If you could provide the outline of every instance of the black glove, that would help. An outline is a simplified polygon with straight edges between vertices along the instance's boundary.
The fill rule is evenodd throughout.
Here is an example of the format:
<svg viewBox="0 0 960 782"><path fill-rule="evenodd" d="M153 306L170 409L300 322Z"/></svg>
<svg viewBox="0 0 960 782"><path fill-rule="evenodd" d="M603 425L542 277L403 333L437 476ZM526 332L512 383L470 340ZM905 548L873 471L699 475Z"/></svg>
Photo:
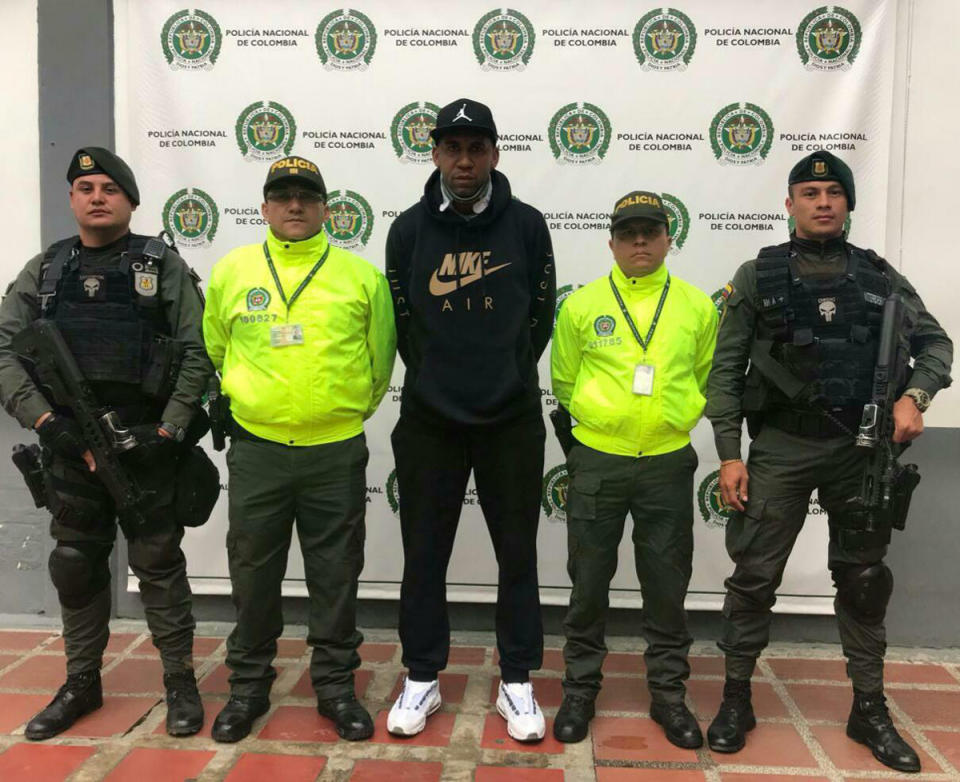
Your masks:
<svg viewBox="0 0 960 782"><path fill-rule="evenodd" d="M84 441L82 429L74 419L62 415L52 414L36 429L41 445L52 452L68 459L80 460L83 453L89 450Z"/></svg>
<svg viewBox="0 0 960 782"><path fill-rule="evenodd" d="M137 445L125 454L127 458L131 463L138 465L149 465L162 463L163 461L174 457L178 445L175 440L159 434L158 429L159 424L147 424L134 426L130 428L137 441Z"/></svg>

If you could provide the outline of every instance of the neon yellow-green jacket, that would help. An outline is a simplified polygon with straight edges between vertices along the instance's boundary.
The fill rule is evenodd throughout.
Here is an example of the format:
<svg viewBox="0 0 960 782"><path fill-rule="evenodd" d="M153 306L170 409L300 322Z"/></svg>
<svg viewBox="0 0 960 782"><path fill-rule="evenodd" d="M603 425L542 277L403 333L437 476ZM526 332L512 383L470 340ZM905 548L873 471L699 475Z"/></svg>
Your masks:
<svg viewBox="0 0 960 782"><path fill-rule="evenodd" d="M705 402L704 393L715 344L718 319L715 306L705 293L673 275L665 303L646 355L631 332L605 275L572 293L562 304L553 337L551 360L553 393L578 422L572 433L581 443L603 452L634 457L668 453L689 444L689 432L701 417ZM668 273L665 264L649 276L629 278L614 264L613 279L642 338L646 339ZM643 363L655 367L652 396L643 396L632 393L636 365Z"/></svg>
<svg viewBox="0 0 960 782"><path fill-rule="evenodd" d="M387 388L395 359L396 338L391 298L385 277L366 260L332 245L327 260L290 308L289 316L268 267L262 245L253 244L234 249L215 265L207 292L203 329L207 352L222 376L222 391L231 398L231 412L240 425L257 436L290 445L305 446L344 440L363 432L363 421L374 413ZM329 245L324 231L307 240L290 243L281 241L268 229L267 244L288 301ZM272 348L271 329L285 323L302 325L303 344Z"/></svg>

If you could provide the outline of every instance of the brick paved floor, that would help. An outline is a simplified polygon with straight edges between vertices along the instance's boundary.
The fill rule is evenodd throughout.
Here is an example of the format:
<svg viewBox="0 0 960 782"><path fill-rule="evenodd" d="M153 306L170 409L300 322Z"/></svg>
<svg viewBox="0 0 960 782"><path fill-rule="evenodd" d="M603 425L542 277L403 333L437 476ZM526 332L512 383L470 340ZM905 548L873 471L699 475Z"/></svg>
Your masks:
<svg viewBox="0 0 960 782"><path fill-rule="evenodd" d="M204 730L193 738L173 739L165 735L160 660L142 623L120 621L113 630L104 669L105 705L58 738L42 743L25 742L22 728L32 714L47 703L63 679L62 640L55 629L0 629L0 781L51 782L62 780L245 782L377 782L436 782L443 779L485 782L771 782L775 780L873 780L905 778L875 763L868 750L847 740L843 729L852 696L838 648L824 645L776 646L761 660L753 692L759 724L742 752L732 755L682 750L669 744L649 717L642 657L631 639L612 639L603 689L589 739L577 745L563 745L550 738L549 727L560 701L560 639L550 637L544 667L534 678L536 692L548 720L548 736L541 744L523 745L510 739L494 707L498 669L491 634L459 633L448 670L440 677L444 704L420 736L403 741L387 735L384 720L402 674L395 632L368 631L357 681L357 692L375 716L377 730L371 742L340 742L328 721L317 715L307 672L309 650L291 627L281 643L271 711L256 723L252 736L237 745L218 745L210 739L210 723L227 696L223 625L202 625L196 643L196 663L207 714ZM895 721L920 752L924 770L917 780L960 780L960 652L893 649L887 665L888 697ZM688 701L705 728L720 701L723 663L709 643L695 645Z"/></svg>

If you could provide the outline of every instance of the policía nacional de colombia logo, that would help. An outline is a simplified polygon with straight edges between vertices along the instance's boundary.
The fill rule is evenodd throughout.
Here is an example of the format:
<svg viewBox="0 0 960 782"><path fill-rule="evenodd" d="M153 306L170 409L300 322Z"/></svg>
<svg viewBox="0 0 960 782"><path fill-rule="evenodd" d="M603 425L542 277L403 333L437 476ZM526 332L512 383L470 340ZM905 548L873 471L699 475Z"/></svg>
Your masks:
<svg viewBox="0 0 960 782"><path fill-rule="evenodd" d="M199 9L185 9L168 18L162 29L161 42L165 58L172 69L209 69L213 67L220 52L222 41L221 29L213 17Z"/></svg>
<svg viewBox="0 0 960 782"><path fill-rule="evenodd" d="M634 28L633 39L634 50L643 70L664 71L685 70L691 60L696 46L697 36L696 30L690 18L677 9L665 8L657 8L641 17Z"/></svg>
<svg viewBox="0 0 960 782"><path fill-rule="evenodd" d="M422 163L431 161L433 144L430 132L436 125L437 117L440 107L433 103L421 101L407 104L396 113L391 124L390 135L395 152L402 162L415 162Z"/></svg>
<svg viewBox="0 0 960 782"><path fill-rule="evenodd" d="M387 479L386 486L386 494L389 506L392 512L395 516L399 516L399 492L396 468L390 472Z"/></svg>
<svg viewBox="0 0 960 782"><path fill-rule="evenodd" d="M246 161L267 161L279 159L290 154L295 141L296 131L296 124L292 114L281 104L271 101L264 101L251 104L240 113L236 123L236 139Z"/></svg>
<svg viewBox="0 0 960 782"><path fill-rule="evenodd" d="M701 482L697 491L699 509L702 517L707 526L713 528L725 527L729 519L733 513L733 509L722 500L719 485L719 470L715 470L706 476Z"/></svg>
<svg viewBox="0 0 960 782"><path fill-rule="evenodd" d="M554 114L548 126L548 134L551 148L555 158L564 163L599 163L608 150L612 134L611 124L605 113L592 103L578 102L565 105Z"/></svg>
<svg viewBox="0 0 960 782"><path fill-rule="evenodd" d="M376 30L369 17L354 9L344 9L331 12L320 21L315 34L317 52L324 67L329 70L365 70L369 65L375 51L377 40Z"/></svg>
<svg viewBox="0 0 960 782"><path fill-rule="evenodd" d="M554 467L545 474L542 483L542 493L541 504L545 514L548 518L557 522L566 522L567 518L566 511L569 480L567 469L565 463Z"/></svg>
<svg viewBox="0 0 960 782"><path fill-rule="evenodd" d="M528 63L533 51L535 39L534 29L527 18L518 11L511 9L496 9L482 16L474 28L473 37L474 52L483 70L523 70Z"/></svg>
<svg viewBox="0 0 960 782"><path fill-rule="evenodd" d="M212 243L217 230L219 219L219 210L213 198L204 191L197 188L184 188L172 194L163 207L162 222L166 231L174 236L178 244L187 247L205 247Z"/></svg>
<svg viewBox="0 0 960 782"><path fill-rule="evenodd" d="M661 200L668 217L668 233L672 240L670 251L674 253L680 251L686 241L690 228L690 215L684 203L676 196L666 193L661 193Z"/></svg>
<svg viewBox="0 0 960 782"><path fill-rule="evenodd" d="M349 249L365 246L368 242L373 228L374 219L371 205L359 194L350 190L338 190L330 192L326 201L331 213L325 223L325 228L331 243L342 248Z"/></svg>
<svg viewBox="0 0 960 782"><path fill-rule="evenodd" d="M838 6L824 6L814 10L803 19L797 28L796 37L797 46L801 61L808 70L846 70L850 68L859 51L862 37L859 21L851 12Z"/></svg>
<svg viewBox="0 0 960 782"><path fill-rule="evenodd" d="M608 315L602 315L595 319L594 326L595 334L600 337L609 336L613 334L616 326L616 322L614 318Z"/></svg>
<svg viewBox="0 0 960 782"><path fill-rule="evenodd" d="M271 297L267 289L259 287L249 289L246 298L246 303L247 311L263 311L267 309L270 303Z"/></svg>
<svg viewBox="0 0 960 782"><path fill-rule="evenodd" d="M752 164L760 165L769 152L774 136L773 124L768 114L760 107L751 103L742 102L731 104L720 110L715 116L710 127L710 140L715 156L721 164L743 165Z"/></svg>

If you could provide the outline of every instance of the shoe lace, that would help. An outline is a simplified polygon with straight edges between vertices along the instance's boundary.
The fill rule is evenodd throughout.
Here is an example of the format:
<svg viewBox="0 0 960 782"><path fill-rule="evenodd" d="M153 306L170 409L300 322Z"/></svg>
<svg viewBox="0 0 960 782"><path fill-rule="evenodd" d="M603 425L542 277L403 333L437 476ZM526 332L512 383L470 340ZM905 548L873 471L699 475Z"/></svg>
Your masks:
<svg viewBox="0 0 960 782"><path fill-rule="evenodd" d="M407 709L420 710L435 687L435 682L426 683L426 687L414 689L411 685L412 683L408 678L404 683L399 699L399 707Z"/></svg>
<svg viewBox="0 0 960 782"><path fill-rule="evenodd" d="M892 720L889 714L885 696L881 693L867 697L861 697L858 704L862 715L870 725L879 726L892 725Z"/></svg>
<svg viewBox="0 0 960 782"><path fill-rule="evenodd" d="M164 683L167 694L170 698L175 698L181 695L189 695L196 694L198 691L196 680L193 672L179 672L181 673L167 674L164 678Z"/></svg>
<svg viewBox="0 0 960 782"><path fill-rule="evenodd" d="M502 686L507 699L511 701L517 709L519 714L537 714L538 706L534 696L532 685L528 683L504 685Z"/></svg>

